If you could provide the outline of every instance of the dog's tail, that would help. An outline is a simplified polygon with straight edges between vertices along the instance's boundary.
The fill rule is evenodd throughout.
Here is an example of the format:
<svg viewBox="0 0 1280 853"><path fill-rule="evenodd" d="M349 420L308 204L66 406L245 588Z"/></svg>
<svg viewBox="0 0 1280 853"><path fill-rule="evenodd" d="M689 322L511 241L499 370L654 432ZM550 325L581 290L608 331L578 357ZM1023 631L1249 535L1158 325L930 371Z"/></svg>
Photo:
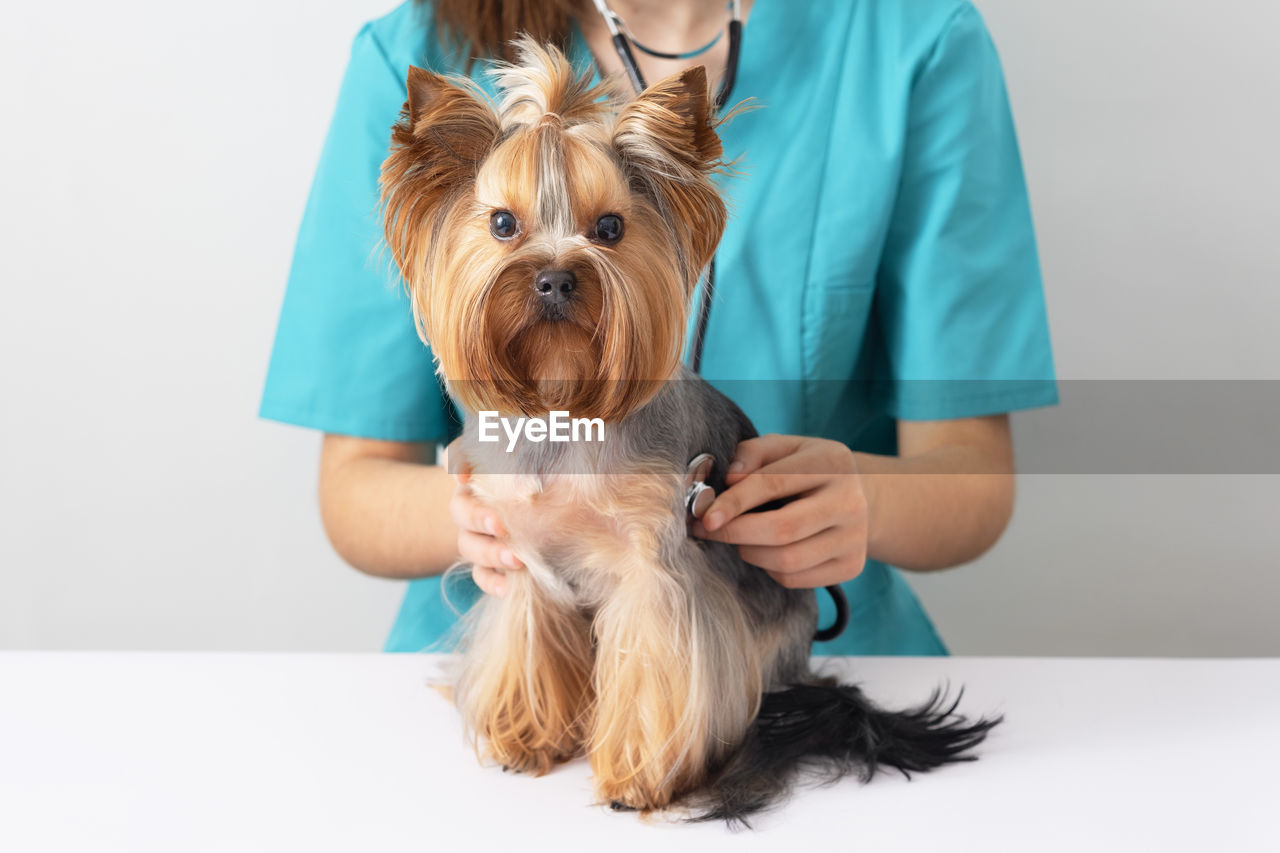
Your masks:
<svg viewBox="0 0 1280 853"><path fill-rule="evenodd" d="M967 752L980 743L1002 717L984 718L972 723L955 712L964 690L948 701L943 690L936 690L926 703L914 709L894 712L877 707L856 686L821 683L796 685L764 696L758 717L740 747L706 787L689 799L693 821L724 820L732 826L748 826L747 818L783 798L794 775L802 768L816 772L821 780L832 781L853 774L865 783L883 768L893 768L909 778L912 772L925 772L945 764L976 759Z"/></svg>

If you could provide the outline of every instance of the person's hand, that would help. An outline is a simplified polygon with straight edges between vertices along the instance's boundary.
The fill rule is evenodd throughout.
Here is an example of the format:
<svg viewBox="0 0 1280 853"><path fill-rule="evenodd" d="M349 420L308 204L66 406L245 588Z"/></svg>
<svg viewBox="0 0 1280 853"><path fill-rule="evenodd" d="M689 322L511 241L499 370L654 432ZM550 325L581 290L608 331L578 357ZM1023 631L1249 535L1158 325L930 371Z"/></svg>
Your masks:
<svg viewBox="0 0 1280 853"><path fill-rule="evenodd" d="M458 549L461 560L472 565L472 575L477 585L486 593L500 597L506 594L506 572L524 569L524 565L513 553L505 540L507 535L496 513L483 505L473 496L469 483L471 476L470 466L464 461L458 463L455 473L458 485L450 502L450 514L458 530Z"/></svg>
<svg viewBox="0 0 1280 853"><path fill-rule="evenodd" d="M840 442L802 436L767 435L740 443L727 475L728 488L716 498L700 521L695 521L692 532L699 537L736 545L743 560L765 570L777 582L787 588L816 588L850 580L860 574L866 562L868 525L867 501L852 450ZM793 499L780 509L757 513L747 512L776 499Z"/></svg>

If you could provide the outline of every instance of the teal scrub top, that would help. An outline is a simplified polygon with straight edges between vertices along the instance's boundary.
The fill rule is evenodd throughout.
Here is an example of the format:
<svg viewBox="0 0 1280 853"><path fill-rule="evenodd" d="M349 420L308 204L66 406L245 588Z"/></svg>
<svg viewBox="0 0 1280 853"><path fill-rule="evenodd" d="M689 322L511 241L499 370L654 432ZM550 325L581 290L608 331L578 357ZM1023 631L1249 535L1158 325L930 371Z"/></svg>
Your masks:
<svg viewBox="0 0 1280 853"><path fill-rule="evenodd" d="M722 181L732 214L717 255L717 280L701 373L743 407L760 431L827 437L868 453L895 453L895 419L937 420L988 415L1058 402L1032 217L1001 66L983 21L970 3L953 0L849 0L819 3L756 0L744 30L734 101L751 97L754 107L721 128L727 158L737 158L737 174ZM461 73L463 63L440 48L426 5L409 2L359 30L302 222L261 404L260 416L329 432L392 441L445 442L457 433L457 414L441 391L429 350L418 338L403 287L380 246L376 177L402 104L408 66ZM844 585L850 604L850 626L837 640L814 646L817 654L946 654L946 649L907 583L894 568L870 561L860 576ZM439 577L412 581L385 647L389 652L447 649L457 616L478 594L473 584L450 581L447 600ZM570 58L585 69L592 57L576 30L569 43ZM829 598L820 594L823 625L833 618Z"/></svg>

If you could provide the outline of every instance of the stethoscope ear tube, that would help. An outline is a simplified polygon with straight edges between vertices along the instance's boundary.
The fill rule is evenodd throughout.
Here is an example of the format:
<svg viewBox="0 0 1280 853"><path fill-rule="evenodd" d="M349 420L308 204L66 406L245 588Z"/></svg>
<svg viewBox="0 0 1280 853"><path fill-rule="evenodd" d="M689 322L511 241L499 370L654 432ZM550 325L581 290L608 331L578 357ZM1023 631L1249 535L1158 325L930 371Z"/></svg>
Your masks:
<svg viewBox="0 0 1280 853"><path fill-rule="evenodd" d="M647 86L633 54L627 37L622 32L617 32L612 35L612 41L625 69L632 86L637 93L642 92Z"/></svg>
<svg viewBox="0 0 1280 853"><path fill-rule="evenodd" d="M739 60L739 55L741 40L742 22L735 18L729 22L729 33L728 54L724 76L719 90L714 100L714 106L717 111L721 109L726 105L735 83Z"/></svg>

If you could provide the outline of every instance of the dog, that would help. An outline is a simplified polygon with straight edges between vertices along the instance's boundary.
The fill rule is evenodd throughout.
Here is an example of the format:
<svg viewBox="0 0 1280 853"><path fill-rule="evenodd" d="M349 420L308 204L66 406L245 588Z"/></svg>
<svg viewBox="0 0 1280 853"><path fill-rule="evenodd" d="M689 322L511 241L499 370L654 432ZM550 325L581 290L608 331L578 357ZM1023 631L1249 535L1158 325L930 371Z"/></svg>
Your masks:
<svg viewBox="0 0 1280 853"><path fill-rule="evenodd" d="M463 618L461 671L452 694L481 755L515 770L539 774L580 755L589 758L597 797L617 809L651 812L682 806L691 818L741 822L780 799L802 767L836 778L852 772L866 780L884 766L909 774L965 759L998 720L966 721L939 692L915 711L889 712L871 704L857 688L820 677L810 669L809 652L818 617L814 591L786 589L740 558L735 547L689 536L687 464L704 453L713 457L705 485L720 490L737 444L757 434L738 406L681 365L692 294L723 233L728 212L712 176L727 169L701 66L662 80L635 97L574 71L560 51L523 39L517 63L496 66L496 105L471 81L410 68L404 107L379 179L386 244L407 286L420 335L430 344L447 391L467 414L459 447L473 473L465 488L501 515L513 551L529 570L508 575L506 597L484 597ZM564 411L607 428L603 441L485 443L479 414L531 418Z"/></svg>

